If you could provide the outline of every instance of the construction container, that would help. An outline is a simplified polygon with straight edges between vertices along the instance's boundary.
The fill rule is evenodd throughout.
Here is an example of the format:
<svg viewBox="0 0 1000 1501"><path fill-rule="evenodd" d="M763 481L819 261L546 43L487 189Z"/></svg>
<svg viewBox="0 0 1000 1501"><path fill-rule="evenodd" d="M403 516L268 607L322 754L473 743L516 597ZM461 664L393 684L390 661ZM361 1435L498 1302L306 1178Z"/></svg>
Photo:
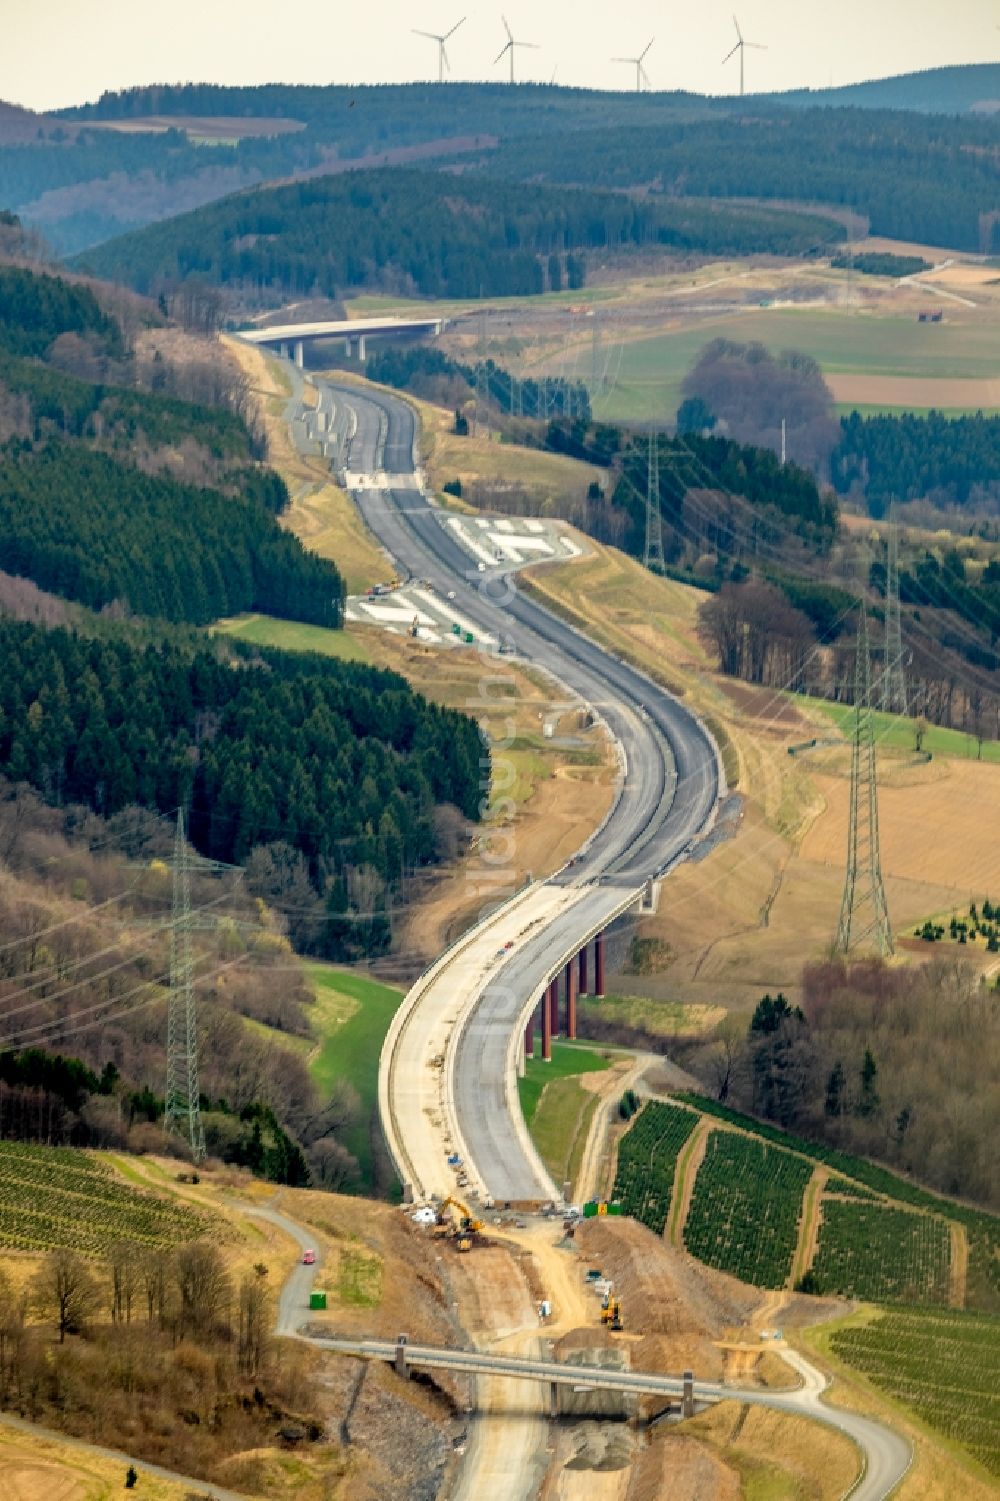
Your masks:
<svg viewBox="0 0 1000 1501"><path fill-rule="evenodd" d="M310 1293L309 1302L310 1311L325 1311L327 1308L327 1292L315 1290Z"/></svg>

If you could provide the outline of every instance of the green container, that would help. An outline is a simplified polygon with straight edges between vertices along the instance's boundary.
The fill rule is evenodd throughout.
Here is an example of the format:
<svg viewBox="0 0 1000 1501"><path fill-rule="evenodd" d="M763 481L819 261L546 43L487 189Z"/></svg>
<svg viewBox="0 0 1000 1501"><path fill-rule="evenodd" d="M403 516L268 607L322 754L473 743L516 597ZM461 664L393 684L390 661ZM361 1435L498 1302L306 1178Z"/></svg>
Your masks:
<svg viewBox="0 0 1000 1501"><path fill-rule="evenodd" d="M608 1215L616 1216L620 1216L624 1213L622 1204L618 1202L609 1202L607 1206L607 1211Z"/></svg>
<svg viewBox="0 0 1000 1501"><path fill-rule="evenodd" d="M322 1311L327 1309L327 1293L324 1291L314 1291L310 1293L309 1304L310 1311Z"/></svg>
<svg viewBox="0 0 1000 1501"><path fill-rule="evenodd" d="M583 1207L583 1214L584 1218L588 1218L595 1217L598 1212L598 1205L596 1200L585 1203Z"/></svg>
<svg viewBox="0 0 1000 1501"><path fill-rule="evenodd" d="M461 634L461 626L456 622L451 625L451 631L453 635L460 636Z"/></svg>
<svg viewBox="0 0 1000 1501"><path fill-rule="evenodd" d="M465 644L473 644L475 639L473 634L470 632L466 632L464 638Z"/></svg>

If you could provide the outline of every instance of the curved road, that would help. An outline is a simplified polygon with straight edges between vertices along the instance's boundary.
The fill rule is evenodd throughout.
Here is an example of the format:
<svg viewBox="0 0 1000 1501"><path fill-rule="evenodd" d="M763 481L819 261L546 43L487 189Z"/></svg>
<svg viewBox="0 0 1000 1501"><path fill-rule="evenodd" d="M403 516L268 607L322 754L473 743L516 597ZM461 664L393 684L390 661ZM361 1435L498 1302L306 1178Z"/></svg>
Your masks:
<svg viewBox="0 0 1000 1501"><path fill-rule="evenodd" d="M864 1456L863 1471L848 1494L856 1501L884 1501L899 1483L911 1464L912 1450L907 1441L890 1430L854 1412L829 1406L821 1399L828 1383L820 1372L795 1352L782 1348L781 1353L802 1377L802 1387L792 1392L771 1392L757 1388L741 1388L697 1381L692 1384L695 1402L709 1405L729 1400L817 1420L851 1438ZM683 1379L638 1371L613 1371L605 1367L516 1358L482 1352L407 1345L406 1363L422 1369L442 1369L474 1375L492 1375L568 1386L574 1389L603 1390L639 1395L649 1394L675 1399L683 1395ZM311 1342L343 1354L393 1361L398 1346L392 1341L348 1339L320 1336Z"/></svg>
<svg viewBox="0 0 1000 1501"><path fill-rule="evenodd" d="M696 1401L712 1403L729 1400L758 1405L821 1422L851 1438L863 1457L862 1471L847 1495L854 1501L887 1501L908 1471L914 1452L904 1437L859 1413L830 1406L824 1399L829 1380L809 1361L783 1344L774 1348L798 1373L802 1385L795 1391L771 1391L695 1381L693 1389ZM446 1369L474 1375L503 1375L599 1389L678 1397L683 1391L683 1379L639 1371L613 1371L606 1368L496 1355L476 1351L412 1345L407 1347L407 1363L430 1369ZM342 1354L393 1361L397 1349L394 1341L301 1335L298 1328L308 1312L309 1296L322 1259L312 1266L295 1265L281 1289L277 1334L305 1339L314 1346ZM264 1219L286 1231L303 1250L316 1244L312 1232L286 1214L263 1205L250 1205L234 1201L232 1207L251 1217ZM202 1485L204 1490L224 1501L239 1501L232 1493Z"/></svg>
<svg viewBox="0 0 1000 1501"><path fill-rule="evenodd" d="M701 723L666 692L522 595L500 570L481 576L422 494L415 464L416 418L407 403L381 392L328 382L317 384L328 455L337 457L367 523L403 572L428 580L443 594L454 588L461 613L556 677L599 712L622 749L623 771L620 795L611 813L576 862L546 883L551 914L520 933L517 948L494 982L479 989L469 1013L443 1022L457 1034L451 1060L455 1111L470 1149L504 1187L537 1189L539 1169L510 1090L512 1033L562 955L630 903L650 878L661 875L711 822L724 783L715 747ZM912 1463L912 1448L899 1435L862 1415L829 1407L821 1398L828 1382L803 1356L783 1350L804 1384L794 1393L766 1393L696 1384L695 1393L708 1402L734 1398L812 1417L844 1432L864 1455L862 1474L850 1491L853 1501L886 1501ZM282 1294L280 1327L291 1332L297 1302L304 1313L314 1269L298 1268ZM496 1358L460 1352L410 1350L411 1357L461 1369ZM538 905L531 891L482 926L488 940L496 926L525 924L523 914ZM396 1348L376 1342L323 1341L324 1346L385 1357ZM676 1379L628 1373L639 1389L677 1392ZM283 1216L274 1216L304 1244L308 1233ZM447 971L454 960L445 955L429 973ZM550 889L563 886L564 902ZM546 1367L534 1374L552 1379Z"/></svg>
<svg viewBox="0 0 1000 1501"><path fill-rule="evenodd" d="M559 1196L525 1133L514 1086L514 1045L533 1002L557 966L640 897L646 882L661 875L712 819L721 787L717 749L700 722L666 691L519 592L510 571L499 567L482 574L423 494L415 468L416 417L406 402L380 391L324 381L318 385L323 431L331 434L363 518L403 573L429 581L442 596L454 593L457 613L549 674L599 714L619 747L623 770L618 800L604 824L573 863L545 885L564 890L556 907L546 895L525 910L523 928L498 929L490 960L509 937L511 953L502 965L463 980L479 989L469 1016L450 1018L455 1032L445 1034L445 1097L436 1118L453 1117L439 1133L466 1158L473 1184L483 1197L504 1201L539 1201ZM419 1030L400 1049L388 1101L406 1097L407 1118L423 1126L435 1105L411 1090L422 1057L439 1057L438 1043ZM423 1197L453 1186L441 1176L444 1152L438 1147L437 1159L401 1144L418 1133L385 1124L401 1176Z"/></svg>

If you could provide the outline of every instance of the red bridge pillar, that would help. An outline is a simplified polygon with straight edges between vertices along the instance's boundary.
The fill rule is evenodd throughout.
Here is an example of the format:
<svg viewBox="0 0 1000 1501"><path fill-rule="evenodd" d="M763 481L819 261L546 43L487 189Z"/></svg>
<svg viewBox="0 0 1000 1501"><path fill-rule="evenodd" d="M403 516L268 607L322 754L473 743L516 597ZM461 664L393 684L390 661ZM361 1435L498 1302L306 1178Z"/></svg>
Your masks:
<svg viewBox="0 0 1000 1501"><path fill-rule="evenodd" d="M525 1058L534 1058L535 1020L535 1013L533 1011L525 1027L524 1046Z"/></svg>
<svg viewBox="0 0 1000 1501"><path fill-rule="evenodd" d="M545 991L542 1002L542 1061L551 1061L552 1055L551 1043L552 1039L552 1017L553 1011L552 988L550 985Z"/></svg>
<svg viewBox="0 0 1000 1501"><path fill-rule="evenodd" d="M559 978L558 973L553 979L549 988L550 1022L552 1038L558 1038L560 1034L559 995Z"/></svg>
<svg viewBox="0 0 1000 1501"><path fill-rule="evenodd" d="M577 1039L577 967L571 958L565 966L565 1029L567 1038L571 1040Z"/></svg>
<svg viewBox="0 0 1000 1501"><path fill-rule="evenodd" d="M581 949L578 956L578 993L582 996L588 994L588 978L587 945L585 944Z"/></svg>
<svg viewBox="0 0 1000 1501"><path fill-rule="evenodd" d="M604 946L605 936L602 930L595 938L595 996L602 999L605 994L605 953Z"/></svg>

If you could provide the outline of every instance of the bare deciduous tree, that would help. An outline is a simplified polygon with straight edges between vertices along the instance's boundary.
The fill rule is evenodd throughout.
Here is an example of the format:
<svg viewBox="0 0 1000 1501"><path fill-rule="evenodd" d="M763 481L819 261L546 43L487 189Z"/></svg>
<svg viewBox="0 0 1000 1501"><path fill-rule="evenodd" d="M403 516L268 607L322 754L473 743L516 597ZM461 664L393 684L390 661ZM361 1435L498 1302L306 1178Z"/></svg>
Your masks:
<svg viewBox="0 0 1000 1501"><path fill-rule="evenodd" d="M266 1268L257 1266L252 1274L242 1278L239 1293L238 1333L238 1362L241 1373L248 1379L256 1379L266 1359L270 1340L270 1294L266 1282Z"/></svg>
<svg viewBox="0 0 1000 1501"><path fill-rule="evenodd" d="M140 1287L141 1270L136 1260L136 1247L132 1243L121 1241L114 1243L109 1250L108 1258L111 1275L111 1314L113 1322L131 1324L133 1306Z"/></svg>
<svg viewBox="0 0 1000 1501"><path fill-rule="evenodd" d="M61 1248L49 1253L32 1284L33 1303L41 1314L54 1317L58 1329L60 1343L64 1343L66 1333L80 1333L99 1304L100 1292L96 1278L86 1261L77 1253L69 1249Z"/></svg>
<svg viewBox="0 0 1000 1501"><path fill-rule="evenodd" d="M227 1319L232 1296L232 1285L219 1251L206 1241L196 1241L180 1248L175 1254L173 1266L173 1284L178 1297L177 1323L181 1332L207 1333Z"/></svg>

